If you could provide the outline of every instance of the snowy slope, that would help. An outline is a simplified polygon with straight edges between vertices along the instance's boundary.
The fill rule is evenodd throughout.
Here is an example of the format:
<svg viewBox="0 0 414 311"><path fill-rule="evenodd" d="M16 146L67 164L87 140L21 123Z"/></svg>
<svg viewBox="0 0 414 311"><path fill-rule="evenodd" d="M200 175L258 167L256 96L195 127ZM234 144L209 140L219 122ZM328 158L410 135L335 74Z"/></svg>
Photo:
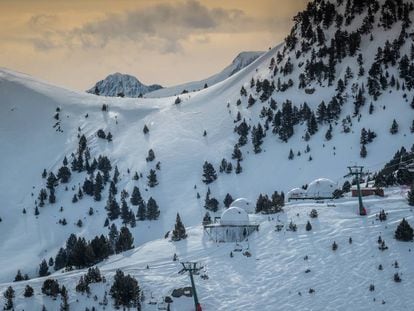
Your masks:
<svg viewBox="0 0 414 311"><path fill-rule="evenodd" d="M412 243L396 242L392 234L403 216L412 224L414 220L413 213L406 204L405 193L398 188L386 193L387 198L366 198L365 202L370 214L367 218L358 216L356 211L357 203L356 198L346 198L336 202L334 207L327 207L326 203L318 204L313 203L289 204L282 213L269 219L266 215L255 217L260 223L260 230L252 235L247 242L241 243L242 253L234 250L239 247L233 243L217 244L210 240L199 225L188 229L188 240L174 243L164 239L153 241L133 250L110 258L98 266L107 279L107 283L92 285L92 295L88 298L75 292L74 288L84 270L51 275L71 291L69 300L71 309L78 310L94 306L98 309L105 290L109 292L111 280L116 269L121 269L137 278L146 296L143 311L158 310L157 305L149 305L149 301L160 301L175 288L189 286L189 276L177 274L181 269L179 262L172 261L173 253L177 254L179 260L199 261L204 268L201 274L207 274L210 279L204 280L195 275L198 294L203 310L346 310L351 306L353 310L411 310L414 303L414 298L411 294L414 274ZM43 303L49 309L58 308L60 301L42 297L39 291L44 278L24 282L0 284L0 292L10 284L16 289L16 309L40 310ZM192 298L172 298L171 311L193 310ZM27 283L35 288L35 298L23 298L22 293ZM374 215L384 208L388 215L387 221L379 222ZM377 242L378 236L382 237L389 249L380 252ZM297 233L285 230L291 219L298 227ZM309 219L308 213L313 208L317 209L319 216L315 219ZM402 283L394 283L393 278L394 273L400 273ZM312 222L312 231L305 231L305 225L308 220ZM275 231L275 225L285 225L281 232ZM241 255L246 249L253 255L249 257ZM331 245L335 241L339 248L334 252ZM370 284L375 285L375 291L369 291ZM394 267L394 261L398 261L399 268ZM107 305L106 310L112 310L113 306ZM97 301L92 300L93 295L97 295ZM314 289L315 293L309 293L309 289ZM381 263L383 270L377 270ZM348 241L351 236L352 244Z"/></svg>
<svg viewBox="0 0 414 311"><path fill-rule="evenodd" d="M184 91L191 92L197 91L202 89L206 86L211 86L220 82L226 79L247 66L253 62L262 55L265 53L263 52L242 52L236 56L230 65L225 68L220 72L208 78L198 81L190 82L175 86L165 88L158 90L152 91L144 96L150 98L161 97L165 97L179 95Z"/></svg>
<svg viewBox="0 0 414 311"><path fill-rule="evenodd" d="M117 73L113 73L115 74L108 75L105 79L98 82L91 89L87 90L87 93L103 96L118 97L130 97L135 98L147 93L163 88L157 84L149 85L145 85L133 76L125 74Z"/></svg>
<svg viewBox="0 0 414 311"><path fill-rule="evenodd" d="M273 231L274 223L262 223L260 232L255 237L255 260L250 259L251 270L257 272L240 278L244 266L234 268L229 281L219 277L228 271L228 255L232 246L219 247L206 241L199 226L204 213L204 197L208 187L201 182L203 161L210 161L217 170L223 157L232 162L231 154L239 136L233 131L238 113L252 126L264 121L259 117L262 107L269 107L269 101L261 102L254 88L250 88L250 79L292 79L295 85L284 92L275 91L272 95L279 109L288 98L297 108L305 102L314 110L324 100L327 104L336 93L335 89L347 66L356 68L356 58L346 56L337 66L333 86L312 82L316 92L308 94L298 86L300 63L309 59L311 55L302 55L297 60L294 51L284 53L283 64L290 56L296 70L286 76L274 75L268 64L286 47L282 43L264 54L248 66L224 80L194 93L180 95L182 103L176 106L174 92L171 97L134 99L101 97L63 89L23 74L4 69L0 71L0 196L0 232L2 239L0 246L0 280L3 288L12 280L18 268L36 278L38 265L42 259L53 257L72 232L89 239L108 230L103 225L106 217L105 204L109 187L104 188L102 201L98 202L87 196L77 203L71 203L73 195L86 176L85 172L73 174L67 190L61 185L56 189L57 203L40 208L40 216L34 217L35 199L46 181L40 177L43 169L57 173L64 157L76 151L79 133L86 136L92 156L107 155L121 172L117 200L122 189L131 193L133 186L138 185L145 200L151 196L156 199L161 211L160 220L137 222L137 228L131 228L137 250L113 257L100 266L110 275L118 266L132 273L138 263L154 265L158 262L169 264L159 272L137 270L135 274L149 291L158 291L162 284L175 284L163 290L162 296L175 285L177 265L170 263L173 250L189 259L202 259L214 267L211 280L202 285L201 292L210 310L231 310L248 309L261 292L272 302L281 301L286 308L313 309L326 305L345 310L347 298L356 303L360 310L394 307L397 311L412 307L411 295L407 300L397 298L404 294L413 273L408 267L409 255L405 256L407 244L396 243L391 237L397 221L403 217L413 219L404 200L397 192L385 201L373 200L368 220L355 216L355 202L345 201L322 216L321 221L326 222L323 233L316 234L314 244L322 243L316 264L325 268L310 268L320 276L317 281L299 278L305 250L311 254L309 235L300 230L294 238L278 238ZM274 190L286 192L321 177L329 178L341 186L349 164L359 164L371 171L379 170L402 145L409 151L414 140L410 128L414 116L410 104L413 97L413 91L389 89L375 101L366 93L367 103L360 109L360 116L351 117L352 127L349 133L343 133L341 120L354 112L352 84L366 83L367 75L360 78L355 74L346 88L347 97L338 120L332 122L332 140L326 141L325 134L329 127L327 123L319 124L319 131L306 142L302 139L307 129L306 121L295 125L293 135L286 144L269 130L262 145L263 152L254 155L251 139L243 148L242 174L218 173L218 179L209 186L212 194L221 204L226 193L255 202L260 193L272 194ZM360 277L359 291L364 290L370 282L389 280L393 274L372 278L368 266L373 268L376 253L375 240L385 225L371 222L373 216L382 207L391 213L385 239L391 245L390 252L384 254L384 266L396 259L402 264L404 282L399 285L390 283L380 290L376 304L368 305L369 292L361 298L353 290L355 281L345 271L352 271L353 278ZM379 26L373 29L375 40L362 40L360 49L368 69L374 59L377 48L398 35L400 23L385 32ZM189 241L175 244L159 239L173 227L177 211L186 226L192 227ZM377 138L367 146L367 158L360 158L360 135L362 127L375 131ZM162 168L157 173L159 185L154 188L147 188L145 177L158 160ZM295 218L297 208L306 211L314 205L288 207L288 215L280 215L285 222L292 218L303 227L306 218ZM339 270L338 285L323 276L335 272L334 259L350 269ZM358 250L349 257L350 248L344 246L350 229ZM258 100L253 106L247 108L247 97L239 95L242 86ZM326 294L316 301L305 292L312 286ZM76 271L63 276L72 289L80 274ZM113 141L100 140L96 135L98 129L113 133ZM393 119L398 120L399 132L393 136L389 131ZM157 156L153 163L147 163L145 159L151 147ZM339 253L332 254L329 246L338 237ZM357 235L368 235L372 252L367 250L369 240L358 240ZM408 39L401 51L409 53L411 43ZM135 170L144 176L135 182L132 178ZM54 116L60 107L59 132ZM357 18L348 28L357 27L362 18ZM69 224L63 227L57 222L64 217ZM296 156L293 160L287 160L291 148ZM397 68L390 66L388 71L398 76ZM216 261L212 248L224 259ZM36 302L40 309L43 298L37 295ZM109 112L101 111L102 103L109 106ZM87 215L90 206L96 211L92 217ZM375 108L371 115L368 107L371 100ZM264 303L258 306L267 310L274 310ZM327 37L336 30L332 28L325 31ZM42 279L35 280L29 282L40 286ZM82 229L74 225L82 218ZM191 306L188 302L181 301L179 306ZM151 130L143 135L144 124ZM343 249L348 256L337 256ZM244 263L245 257L232 259ZM386 301L385 306L379 305L380 298ZM305 154L306 145L310 146L310 152ZM121 219L114 222L121 228ZM279 242L287 247L279 248ZM183 276L181 282L188 284Z"/></svg>

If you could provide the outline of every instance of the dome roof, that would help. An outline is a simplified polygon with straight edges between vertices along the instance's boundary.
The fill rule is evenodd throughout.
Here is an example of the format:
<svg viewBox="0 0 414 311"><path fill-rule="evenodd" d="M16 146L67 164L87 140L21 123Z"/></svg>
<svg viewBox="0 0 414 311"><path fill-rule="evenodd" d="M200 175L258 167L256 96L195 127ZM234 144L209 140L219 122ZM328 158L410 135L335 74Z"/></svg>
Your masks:
<svg viewBox="0 0 414 311"><path fill-rule="evenodd" d="M220 220L220 224L223 225L245 225L249 224L249 217L247 213L244 209L237 207L231 207L226 210L223 213Z"/></svg>
<svg viewBox="0 0 414 311"><path fill-rule="evenodd" d="M331 197L333 193L337 188L337 184L332 181L332 180L325 178L320 178L311 182L308 186L307 191L307 195L311 197Z"/></svg>
<svg viewBox="0 0 414 311"><path fill-rule="evenodd" d="M236 207L240 208L244 210L248 213L255 213L255 207L253 203L245 198L238 198L230 204L230 207Z"/></svg>
<svg viewBox="0 0 414 311"><path fill-rule="evenodd" d="M302 197L306 195L306 190L299 188L294 188L290 190L287 194L287 198L290 199L288 198Z"/></svg>

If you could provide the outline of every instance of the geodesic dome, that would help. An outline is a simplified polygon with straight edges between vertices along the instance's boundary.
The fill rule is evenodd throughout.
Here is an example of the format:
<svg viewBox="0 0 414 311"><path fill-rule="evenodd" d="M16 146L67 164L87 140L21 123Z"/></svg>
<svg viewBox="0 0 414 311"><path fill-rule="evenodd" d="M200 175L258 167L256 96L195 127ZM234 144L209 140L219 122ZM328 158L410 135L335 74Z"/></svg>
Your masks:
<svg viewBox="0 0 414 311"><path fill-rule="evenodd" d="M226 210L223 213L220 220L220 224L223 225L248 225L249 223L249 217L247 213L244 209L237 207L231 207Z"/></svg>
<svg viewBox="0 0 414 311"><path fill-rule="evenodd" d="M248 213L255 213L255 207L253 203L245 198L238 198L230 204L230 207L236 207L240 208L244 210Z"/></svg>
<svg viewBox="0 0 414 311"><path fill-rule="evenodd" d="M308 197L315 197L313 198L322 197L331 197L333 196L333 192L338 188L337 184L332 181L332 180L325 178L320 178L313 181L309 184L306 192Z"/></svg>
<svg viewBox="0 0 414 311"><path fill-rule="evenodd" d="M292 188L287 194L287 199L298 198L305 197L306 195L306 190L299 188Z"/></svg>

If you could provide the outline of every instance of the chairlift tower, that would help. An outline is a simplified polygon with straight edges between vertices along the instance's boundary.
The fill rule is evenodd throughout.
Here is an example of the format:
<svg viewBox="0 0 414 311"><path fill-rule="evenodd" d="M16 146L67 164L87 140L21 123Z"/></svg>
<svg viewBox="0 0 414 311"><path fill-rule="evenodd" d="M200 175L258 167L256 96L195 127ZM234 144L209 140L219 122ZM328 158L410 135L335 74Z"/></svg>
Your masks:
<svg viewBox="0 0 414 311"><path fill-rule="evenodd" d="M202 311L202 309L200 303L199 303L196 291L195 284L193 276L194 274L196 275L200 273L198 272L204 268L198 263L196 262L181 262L183 269L178 272L182 274L186 272L189 272L193 294L194 299L195 311Z"/></svg>
<svg viewBox="0 0 414 311"><path fill-rule="evenodd" d="M366 216L367 214L366 210L363 205L362 199L362 195L360 187L360 181L362 176L364 175L363 170L364 167L362 166L348 166L350 173L343 177L355 176L357 188L359 204L359 214L362 216Z"/></svg>

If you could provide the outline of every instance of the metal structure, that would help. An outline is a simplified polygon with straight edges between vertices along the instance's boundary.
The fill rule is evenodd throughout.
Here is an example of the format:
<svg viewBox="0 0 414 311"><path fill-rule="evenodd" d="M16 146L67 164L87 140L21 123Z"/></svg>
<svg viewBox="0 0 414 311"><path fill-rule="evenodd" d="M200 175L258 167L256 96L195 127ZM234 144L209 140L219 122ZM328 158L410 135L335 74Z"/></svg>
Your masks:
<svg viewBox="0 0 414 311"><path fill-rule="evenodd" d="M222 225L219 221L213 223L203 224L204 230L213 241L218 242L239 242L243 241L252 233L259 230L259 223L249 221L249 223L243 224L239 224L235 222L234 224L227 223Z"/></svg>
<svg viewBox="0 0 414 311"><path fill-rule="evenodd" d="M365 174L363 171L364 166L349 166L348 168L350 172L345 176L343 177L346 177L355 176L357 188L359 204L359 214L362 216L366 216L367 214L366 210L363 205L362 199L362 195L361 191L360 184L361 177Z"/></svg>
<svg viewBox="0 0 414 311"><path fill-rule="evenodd" d="M195 262L181 262L183 269L178 272L182 274L186 272L189 272L191 283L193 295L195 308L195 311L202 311L201 305L200 305L196 291L195 284L193 276L199 274L199 271L203 269L203 268L199 263Z"/></svg>

